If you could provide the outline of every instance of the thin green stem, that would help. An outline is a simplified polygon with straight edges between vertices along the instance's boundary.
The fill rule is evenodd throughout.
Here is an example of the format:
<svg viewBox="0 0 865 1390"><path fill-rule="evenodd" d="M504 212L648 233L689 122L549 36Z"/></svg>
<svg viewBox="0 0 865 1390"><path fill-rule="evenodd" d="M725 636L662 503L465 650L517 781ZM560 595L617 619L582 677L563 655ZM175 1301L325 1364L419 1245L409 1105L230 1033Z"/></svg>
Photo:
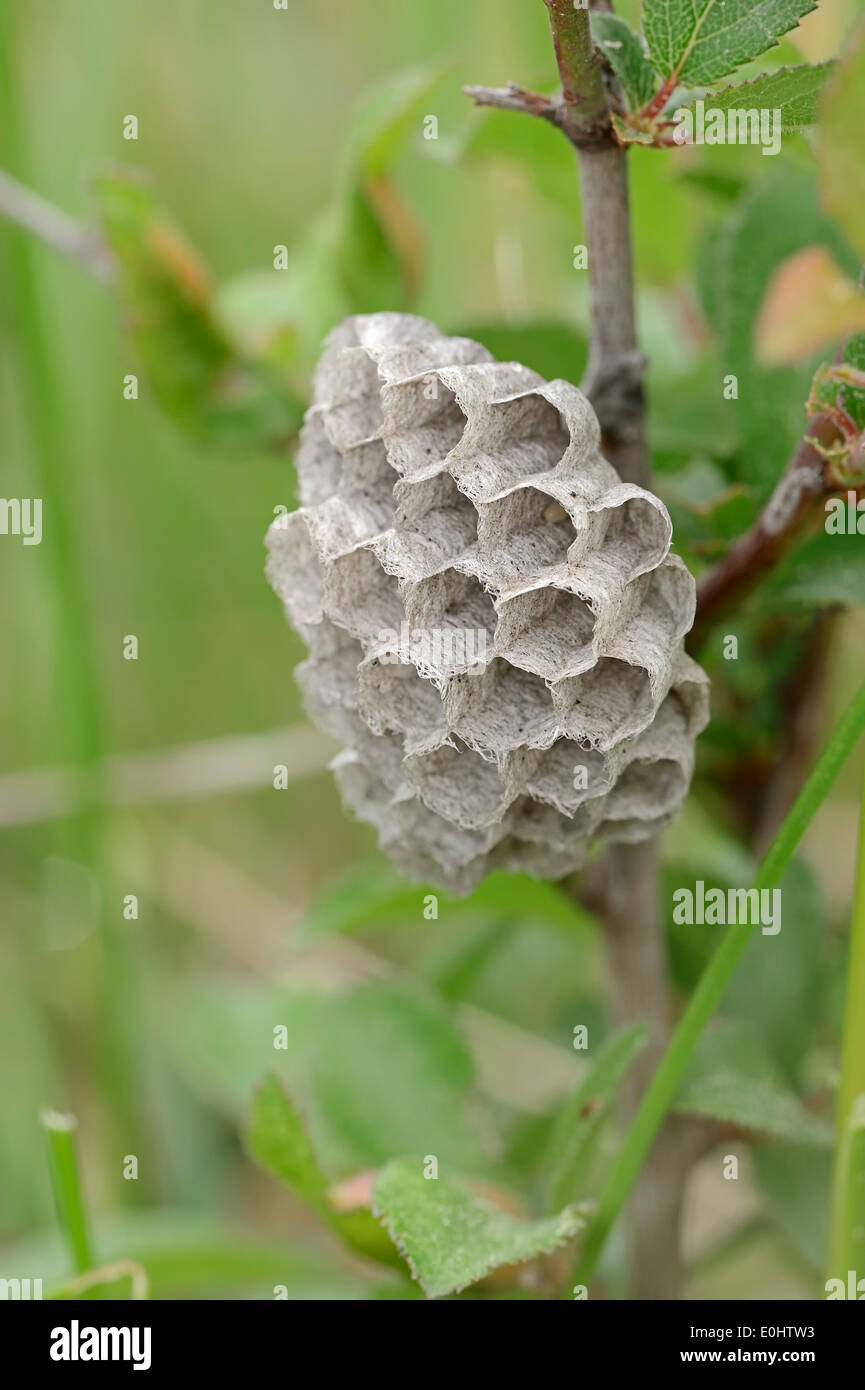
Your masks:
<svg viewBox="0 0 865 1390"><path fill-rule="evenodd" d="M840 1081L837 1100L837 1130L828 1251L827 1277L846 1279L848 1271L855 1270L859 1278L865 1278L865 784L863 780L857 873L851 923L845 1012L844 1016Z"/></svg>
<svg viewBox="0 0 865 1390"><path fill-rule="evenodd" d="M588 124L607 113L607 102L600 66L595 58L591 35L589 14L587 9L575 7L572 0L545 0L549 13L555 52L565 102L572 107L576 123Z"/></svg>
<svg viewBox="0 0 865 1390"><path fill-rule="evenodd" d="M749 921L729 928L694 992L638 1110L633 1123L618 1154L600 1198L596 1215L584 1242L569 1286L589 1283L610 1230L621 1211L678 1090L697 1041L722 996L754 928ZM865 688L864 684L836 727L822 755L759 868L753 886L759 890L776 888L803 834L865 726ZM860 964L859 988L865 975L865 964Z"/></svg>
<svg viewBox="0 0 865 1390"><path fill-rule="evenodd" d="M73 456L64 419L64 400L39 278L40 247L22 229L10 225L1 229L5 266L4 284L18 347L17 366L34 496L41 499L44 519L43 550L53 619L50 640L54 651L53 722L59 734L58 760L73 766L78 774L78 802L75 814L62 826L61 854L93 873L104 902L111 887L104 812L104 749L100 691L82 550L75 533ZM102 1029L98 1054L117 1129L123 1133L125 1148L134 1145L139 1128L139 1099L128 945L103 908L99 911ZM27 178L25 146L20 127L13 22L8 0L0 0L0 162L15 178ZM142 1184L134 1184L136 1198L143 1196Z"/></svg>
<svg viewBox="0 0 865 1390"><path fill-rule="evenodd" d="M46 1133L50 1176L59 1228L68 1249L74 1273L79 1274L92 1269L94 1261L74 1139L77 1123L74 1116L60 1114L54 1111L43 1111L39 1119Z"/></svg>
<svg viewBox="0 0 865 1390"><path fill-rule="evenodd" d="M31 444L33 483L42 502L45 519L44 544L54 606L55 679L59 711L63 711L63 761L74 763L81 773L81 797L84 807L97 802L96 778L103 749L98 695L87 602L75 537L65 499L68 477L68 447L62 423L62 396L41 297L36 264L37 246L25 232L9 226L3 239L8 271L6 288L19 345L19 382ZM0 0L0 161L16 178L23 175L25 161L19 125L11 24L6 0ZM83 817L79 828L89 847L95 834L91 816Z"/></svg>

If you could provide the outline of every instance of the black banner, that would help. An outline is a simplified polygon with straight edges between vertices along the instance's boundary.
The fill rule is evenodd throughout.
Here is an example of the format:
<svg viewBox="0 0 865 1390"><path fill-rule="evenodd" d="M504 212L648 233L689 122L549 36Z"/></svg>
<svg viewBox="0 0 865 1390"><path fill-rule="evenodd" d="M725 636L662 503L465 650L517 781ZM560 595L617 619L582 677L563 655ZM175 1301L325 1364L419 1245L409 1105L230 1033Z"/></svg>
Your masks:
<svg viewBox="0 0 865 1390"><path fill-rule="evenodd" d="M0 1314L6 1360L21 1374L36 1371L61 1380L70 1376L94 1377L105 1371L143 1377L185 1371L256 1375L272 1371L296 1380L298 1352L304 1356L303 1380L307 1380L317 1358L332 1375L334 1355L342 1350L357 1370L361 1358L374 1366L375 1338L390 1339L409 1330L422 1338L424 1372L428 1373L438 1354L443 1369L451 1375L464 1358L447 1336L453 1330L466 1353L470 1346L492 1362L511 1345L514 1332L539 1330L558 1339L548 1348L561 1358L563 1336L572 1349L574 1375L600 1358L609 1371L667 1372L676 1366L699 1373L708 1367L808 1368L822 1376L842 1366L861 1376L864 1313L834 1301L814 1303L655 1303L577 1302L560 1305L552 1323L534 1324L529 1309L511 1311L518 1323L488 1325L474 1300L470 1325L445 1302L426 1303L425 1307L374 1303L198 1302L8 1302ZM415 1373L404 1361L400 1377ZM388 1357L386 1340L378 1355Z"/></svg>

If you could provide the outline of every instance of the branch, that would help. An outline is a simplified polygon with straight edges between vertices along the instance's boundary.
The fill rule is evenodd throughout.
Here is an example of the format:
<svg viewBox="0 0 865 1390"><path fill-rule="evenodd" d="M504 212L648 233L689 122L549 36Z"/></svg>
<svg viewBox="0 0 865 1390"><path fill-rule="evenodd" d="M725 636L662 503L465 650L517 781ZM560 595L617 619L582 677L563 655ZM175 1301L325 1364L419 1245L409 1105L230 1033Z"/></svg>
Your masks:
<svg viewBox="0 0 865 1390"><path fill-rule="evenodd" d="M763 512L746 532L734 542L722 560L704 578L698 586L696 620L687 640L688 650L698 652L712 627L728 612L740 603L768 571L775 568L812 517L817 503L838 490L821 455L805 437L799 444ZM809 427L809 435L828 445L838 435L837 427L829 417L819 414Z"/></svg>
<svg viewBox="0 0 865 1390"><path fill-rule="evenodd" d="M18 182L5 172L0 171L0 214L83 266L101 281L109 282L113 275L113 260L108 249L96 234Z"/></svg>
<svg viewBox="0 0 865 1390"><path fill-rule="evenodd" d="M475 85L467 85L463 87L463 93L473 99L476 105L504 109L539 117L559 126L559 113L563 104L559 99L524 89L513 82L504 87L492 88Z"/></svg>
<svg viewBox="0 0 865 1390"><path fill-rule="evenodd" d="M577 153L587 249L592 327L589 360L583 386L600 420L604 452L624 481L650 484L650 462L645 435L645 410L642 381L645 362L637 344L626 150L620 147L614 133L602 67L592 45L589 13L569 0L546 0L563 94L554 100L511 85L503 89L467 88L477 102L538 116L559 127ZM647 1021L653 1030L650 1045L634 1065L625 1102L625 1118L630 1118L670 1034L672 1012L663 934L657 898L657 856L654 842L613 846L597 867L601 920L605 928L613 1016L620 1022ZM643 1169L628 1217L633 1248L632 1288L637 1298L677 1297L680 1288L681 1262L678 1247L678 1216L689 1147L673 1129L665 1131ZM586 885L568 883L567 890L577 897Z"/></svg>
<svg viewBox="0 0 865 1390"><path fill-rule="evenodd" d="M587 133L594 131L599 139L608 144L614 141L610 116L601 67L593 49L588 8L575 7L573 0L544 0L548 10L565 111L562 127L567 135L575 134L585 138Z"/></svg>

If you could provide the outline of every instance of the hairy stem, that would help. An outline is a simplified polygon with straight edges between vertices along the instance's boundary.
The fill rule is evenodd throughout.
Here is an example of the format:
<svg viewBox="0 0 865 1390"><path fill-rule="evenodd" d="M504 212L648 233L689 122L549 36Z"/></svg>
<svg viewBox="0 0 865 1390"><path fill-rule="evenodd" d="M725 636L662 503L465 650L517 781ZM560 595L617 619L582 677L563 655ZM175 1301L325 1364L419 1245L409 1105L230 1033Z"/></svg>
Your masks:
<svg viewBox="0 0 865 1390"><path fill-rule="evenodd" d="M627 157L613 137L602 73L592 46L588 11L574 8L572 0L547 0L566 116L559 123L576 148L588 259L592 330L589 361L583 387L595 407L601 426L604 452L624 481L649 486L652 471L646 442L643 379L644 361L637 342ZM668 972L657 894L657 854L654 842L612 847L599 871L602 881L597 908L605 929L613 1019L617 1027L644 1019L651 1027L650 1042L632 1070L623 1103L626 1122L631 1119L669 1037L671 1018ZM644 1167L629 1210L632 1296L641 1299L678 1297L681 1283L678 1225L684 1173L679 1158L684 1149L672 1133L663 1134Z"/></svg>
<svg viewBox="0 0 865 1390"><path fill-rule="evenodd" d="M667 1045L672 1024L663 924L659 910L656 847L653 843L612 845L593 874L589 901L603 924L612 1024L617 1029L644 1019L651 1027L649 1040L629 1071L622 1093L622 1116L627 1125L632 1120ZM679 1298L684 1271L680 1254L679 1227L685 1178L696 1156L692 1143L701 1142L696 1124L679 1118L668 1122L645 1163L633 1193L628 1216L631 1263L630 1294L639 1300Z"/></svg>
<svg viewBox="0 0 865 1390"><path fill-rule="evenodd" d="M589 359L582 387L591 400L601 423L603 450L624 480L647 486L652 472L645 438L645 407L642 379L645 363L637 343L633 280L627 160L626 152L613 145L601 150L579 149L577 153L588 258L592 327Z"/></svg>

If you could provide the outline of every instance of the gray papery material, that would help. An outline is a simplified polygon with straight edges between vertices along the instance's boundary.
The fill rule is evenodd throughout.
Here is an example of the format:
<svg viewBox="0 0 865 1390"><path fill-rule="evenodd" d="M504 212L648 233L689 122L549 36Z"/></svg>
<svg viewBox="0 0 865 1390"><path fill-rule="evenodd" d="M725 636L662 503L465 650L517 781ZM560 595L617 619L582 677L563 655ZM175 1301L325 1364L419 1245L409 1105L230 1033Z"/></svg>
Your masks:
<svg viewBox="0 0 865 1390"><path fill-rule="evenodd" d="M310 651L296 675L311 717L347 745L332 763L346 806L377 827L380 843L403 873L465 893L495 867L557 879L581 866L595 843L645 840L670 822L687 791L693 769L694 741L708 720L708 679L682 648L695 612L695 581L671 550L672 523L662 502L643 488L622 482L600 453L599 425L587 398L564 380L548 382L520 364L498 363L477 342L443 336L429 321L383 312L348 319L329 335L296 458L302 507L274 522L268 533L268 578Z"/></svg>

